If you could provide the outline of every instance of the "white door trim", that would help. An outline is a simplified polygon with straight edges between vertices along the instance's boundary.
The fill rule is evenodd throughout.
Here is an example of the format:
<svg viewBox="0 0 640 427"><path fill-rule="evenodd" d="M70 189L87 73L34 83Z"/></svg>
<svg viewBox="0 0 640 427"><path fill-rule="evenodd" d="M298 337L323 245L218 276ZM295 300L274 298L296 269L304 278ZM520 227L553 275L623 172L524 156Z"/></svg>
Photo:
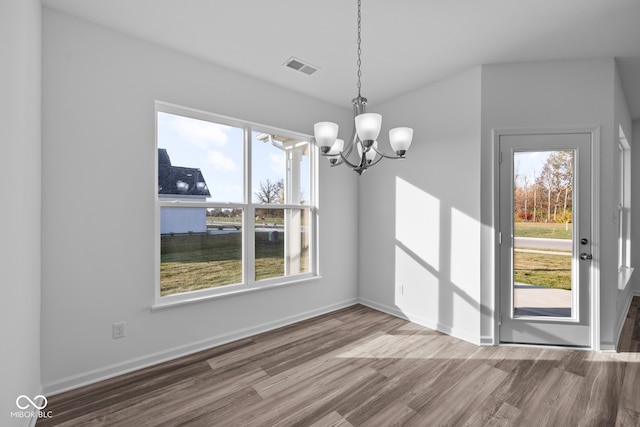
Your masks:
<svg viewBox="0 0 640 427"><path fill-rule="evenodd" d="M600 249L600 160L600 136L601 130L600 126L577 126L575 127L507 128L492 129L493 173L493 202L492 225L494 233L494 243L493 250L494 256L493 275L494 311L493 315L494 325L494 344L500 345L499 329L500 288L499 284L500 276L500 251L498 237L499 223L499 203L500 199L499 184L499 175L500 162L499 141L501 136L518 135L589 133L591 137L591 169L591 238L592 244L591 251L593 258L590 271L591 301L591 350L600 351Z"/></svg>

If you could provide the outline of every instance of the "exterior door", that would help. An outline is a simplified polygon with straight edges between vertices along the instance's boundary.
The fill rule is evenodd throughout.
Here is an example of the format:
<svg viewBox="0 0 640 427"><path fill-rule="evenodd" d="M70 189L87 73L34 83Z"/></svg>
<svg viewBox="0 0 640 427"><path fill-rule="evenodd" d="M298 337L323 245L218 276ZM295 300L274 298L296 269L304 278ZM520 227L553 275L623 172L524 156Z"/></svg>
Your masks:
<svg viewBox="0 0 640 427"><path fill-rule="evenodd" d="M591 221L591 133L560 133L555 134L499 135L500 154L499 173L499 336L501 343L514 343L587 347L591 346Z"/></svg>

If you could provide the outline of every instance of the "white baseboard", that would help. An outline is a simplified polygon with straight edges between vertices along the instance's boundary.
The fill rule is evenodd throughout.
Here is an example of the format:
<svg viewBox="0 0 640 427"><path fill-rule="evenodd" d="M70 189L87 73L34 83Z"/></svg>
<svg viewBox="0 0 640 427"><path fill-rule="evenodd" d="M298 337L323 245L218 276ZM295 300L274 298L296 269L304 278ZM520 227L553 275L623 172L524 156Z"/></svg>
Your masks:
<svg viewBox="0 0 640 427"><path fill-rule="evenodd" d="M414 314L404 312L396 308L381 304L374 301L363 298L358 299L361 304L386 313L412 322L468 342L477 345L481 344L479 336L474 336L465 331L448 326Z"/></svg>
<svg viewBox="0 0 640 427"><path fill-rule="evenodd" d="M640 291L632 290L629 294L628 299L625 304L625 307L622 311L619 318L617 320L616 330L614 331L615 341L614 343L601 343L600 350L603 351L616 351L619 344L620 338L625 321L630 308L631 303L634 296L640 297Z"/></svg>
<svg viewBox="0 0 640 427"><path fill-rule="evenodd" d="M49 396L57 394L124 374L211 348L249 337L334 311L357 304L358 299L352 299L280 319L213 337L186 345L176 347L118 363L56 380L43 384L43 394Z"/></svg>
<svg viewBox="0 0 640 427"><path fill-rule="evenodd" d="M480 345L487 346L492 346L496 345L495 341L493 336L481 336L480 339Z"/></svg>
<svg viewBox="0 0 640 427"><path fill-rule="evenodd" d="M599 351L602 352L614 352L614 354L617 350L617 348L616 344L608 342L603 342L600 344L600 348Z"/></svg>

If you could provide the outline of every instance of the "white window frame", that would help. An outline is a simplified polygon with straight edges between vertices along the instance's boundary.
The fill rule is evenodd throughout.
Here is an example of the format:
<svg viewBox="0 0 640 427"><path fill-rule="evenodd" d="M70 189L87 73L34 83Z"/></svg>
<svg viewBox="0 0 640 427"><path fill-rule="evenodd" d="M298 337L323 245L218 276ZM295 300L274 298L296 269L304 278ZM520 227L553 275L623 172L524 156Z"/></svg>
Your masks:
<svg viewBox="0 0 640 427"><path fill-rule="evenodd" d="M631 181L631 148L627 140L621 127L619 131L618 154L618 196L617 205L618 239L618 286L619 290L624 290L628 284L633 270L631 266L631 238L630 234L631 208L631 193L630 189Z"/></svg>
<svg viewBox="0 0 640 427"><path fill-rule="evenodd" d="M155 101L155 140L154 161L155 239L155 263L154 302L152 310L249 292L259 291L279 286L303 283L318 279L318 235L319 211L317 207L318 187L318 158L317 147L312 136L257 123L233 118L164 102ZM265 205L253 202L252 175L252 130L305 141L309 143L310 194L308 204L299 204L291 203L271 205L273 209L309 209L309 272L255 281L255 214L257 209L264 209ZM172 114L244 129L243 165L244 170L242 203L170 201L164 200L158 194L158 151L157 118L159 112ZM242 224L242 283L225 285L199 290L163 296L160 295L160 254L161 256L160 212L162 207L179 208L206 208L241 209L243 213Z"/></svg>

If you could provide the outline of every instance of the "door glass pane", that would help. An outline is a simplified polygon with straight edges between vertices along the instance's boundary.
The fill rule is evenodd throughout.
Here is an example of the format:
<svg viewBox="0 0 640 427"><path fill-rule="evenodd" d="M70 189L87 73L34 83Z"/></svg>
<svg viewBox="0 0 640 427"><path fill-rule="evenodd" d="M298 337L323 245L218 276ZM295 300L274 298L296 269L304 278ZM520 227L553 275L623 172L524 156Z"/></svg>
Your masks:
<svg viewBox="0 0 640 427"><path fill-rule="evenodd" d="M573 291L576 283L573 265L574 171L574 150L561 151L523 151L514 153L513 198L513 300L514 316L574 317Z"/></svg>
<svg viewBox="0 0 640 427"><path fill-rule="evenodd" d="M285 209L268 206L256 209L255 230L255 280L260 280L306 273L310 271L309 241L311 209Z"/></svg>

